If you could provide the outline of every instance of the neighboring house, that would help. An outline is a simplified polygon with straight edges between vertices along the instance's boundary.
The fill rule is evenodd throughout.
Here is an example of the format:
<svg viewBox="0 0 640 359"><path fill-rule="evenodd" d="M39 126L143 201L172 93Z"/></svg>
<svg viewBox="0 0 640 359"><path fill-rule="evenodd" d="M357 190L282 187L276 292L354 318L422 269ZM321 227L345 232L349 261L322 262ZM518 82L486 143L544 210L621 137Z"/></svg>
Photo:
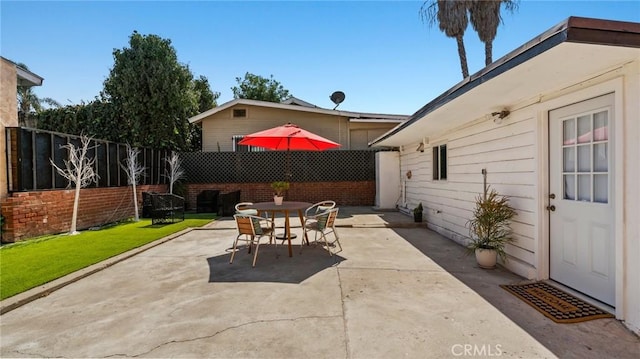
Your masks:
<svg viewBox="0 0 640 359"><path fill-rule="evenodd" d="M509 258L506 268L528 279L549 279L615 308L615 315L636 333L640 332L640 23L634 23L571 17L456 85L417 111L408 121L373 141L371 146L397 146L401 151L378 153L387 156L395 155L387 169L401 168L396 175L398 206L407 210L422 202L429 227L461 244L468 243L467 221L471 218L475 197L484 190L482 170L486 170L488 185L508 197L518 214L512 223L515 242L507 247Z"/></svg>
<svg viewBox="0 0 640 359"><path fill-rule="evenodd" d="M191 123L202 124L202 150L206 152L217 151L247 151L252 149L236 145L245 135L289 123L295 124L309 131L341 144L341 149L368 149L368 143L406 120L410 116L352 112L320 108L309 103L293 97L281 103L242 99L235 99L188 119Z"/></svg>
<svg viewBox="0 0 640 359"><path fill-rule="evenodd" d="M1 153L5 154L0 157L0 201L5 199L8 195L7 169L6 142L6 127L15 127L19 126L17 100L17 86L42 86L43 78L19 66L10 60L0 57L0 120L1 126L0 145Z"/></svg>

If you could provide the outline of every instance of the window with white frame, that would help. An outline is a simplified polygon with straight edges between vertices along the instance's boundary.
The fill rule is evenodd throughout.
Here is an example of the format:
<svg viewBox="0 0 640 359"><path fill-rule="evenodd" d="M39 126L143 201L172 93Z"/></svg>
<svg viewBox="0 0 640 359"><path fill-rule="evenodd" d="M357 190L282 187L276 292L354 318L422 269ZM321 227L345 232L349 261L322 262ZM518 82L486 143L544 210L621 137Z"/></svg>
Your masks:
<svg viewBox="0 0 640 359"><path fill-rule="evenodd" d="M432 163L433 173L433 180L447 180L447 147L446 143L441 145L432 147L433 159Z"/></svg>
<svg viewBox="0 0 640 359"><path fill-rule="evenodd" d="M234 135L233 137L232 135L233 147L233 151L236 152L260 152L265 151L265 148L261 147L242 145L238 143L245 137L242 135Z"/></svg>

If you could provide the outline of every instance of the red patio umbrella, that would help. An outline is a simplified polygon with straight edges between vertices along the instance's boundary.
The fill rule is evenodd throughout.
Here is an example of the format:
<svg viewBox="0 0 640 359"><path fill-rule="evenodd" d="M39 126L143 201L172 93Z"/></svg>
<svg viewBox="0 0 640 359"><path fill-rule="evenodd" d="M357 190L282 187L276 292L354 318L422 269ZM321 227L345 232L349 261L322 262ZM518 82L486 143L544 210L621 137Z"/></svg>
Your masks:
<svg viewBox="0 0 640 359"><path fill-rule="evenodd" d="M273 150L306 150L319 151L339 147L340 144L307 131L291 123L288 123L284 125L247 135L238 143L241 145L247 145L266 148ZM290 179L289 167L290 156L287 152L286 174L286 180Z"/></svg>
<svg viewBox="0 0 640 359"><path fill-rule="evenodd" d="M288 123L284 125L247 135L238 144L255 146L275 150L316 150L320 151L341 146L339 144L305 130L291 123Z"/></svg>

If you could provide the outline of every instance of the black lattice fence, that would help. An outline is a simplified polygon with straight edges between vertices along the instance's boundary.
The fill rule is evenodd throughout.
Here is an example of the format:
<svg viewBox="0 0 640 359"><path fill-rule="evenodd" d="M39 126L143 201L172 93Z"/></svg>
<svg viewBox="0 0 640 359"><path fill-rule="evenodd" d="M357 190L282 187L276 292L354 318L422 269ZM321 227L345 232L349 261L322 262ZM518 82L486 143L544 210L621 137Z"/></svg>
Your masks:
<svg viewBox="0 0 640 359"><path fill-rule="evenodd" d="M58 167L65 168L64 161L68 155L68 150L60 147L68 143L73 143L76 147L80 145L80 137L66 134L28 128L10 127L6 129L7 147L7 158L9 178L9 191L24 191L67 188L68 181L58 173L50 163L51 158ZM95 159L95 170L100 177L97 184L92 184L91 187L105 187L124 186L128 185L127 175L119 164L124 162L126 158L126 144L100 140L92 140L88 156ZM170 155L170 151L142 148L138 160L147 170L141 178L139 184L167 184L167 179L164 175L166 167L165 158Z"/></svg>
<svg viewBox="0 0 640 359"><path fill-rule="evenodd" d="M331 150L329 151L289 151L243 152L206 152L180 153L187 183L231 183L270 182L285 179L287 164L287 156L289 156L290 171L291 175L290 181L295 182L363 181L370 180L375 180L375 150Z"/></svg>

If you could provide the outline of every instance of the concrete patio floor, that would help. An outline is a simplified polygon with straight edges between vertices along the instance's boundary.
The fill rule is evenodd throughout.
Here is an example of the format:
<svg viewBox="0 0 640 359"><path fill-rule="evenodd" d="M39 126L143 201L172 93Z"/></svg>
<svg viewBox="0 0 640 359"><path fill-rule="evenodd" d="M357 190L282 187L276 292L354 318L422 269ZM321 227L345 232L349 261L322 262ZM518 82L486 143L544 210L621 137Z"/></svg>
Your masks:
<svg viewBox="0 0 640 359"><path fill-rule="evenodd" d="M465 255L464 248L426 228L425 224L414 225L411 217L395 212L376 212L369 207L342 208L338 230L344 250L332 258L319 246L301 246L299 237L294 242L293 257L289 258L285 246L261 246L256 268L251 268L251 255L242 250L231 265L229 248L236 233L232 219L217 220L205 228L185 233L116 263L103 264L104 269L76 281L72 276L64 279L72 283L0 316L0 357L83 357L312 358L436 358L459 357L576 358L639 358L640 339L615 319L601 319L575 324L556 324L501 288L499 284L515 283L525 280L502 269L484 270L478 268L473 257ZM294 233L302 234L298 222L293 221ZM34 290L30 295L47 292L46 286ZM3 307L10 304L11 298L2 302Z"/></svg>

